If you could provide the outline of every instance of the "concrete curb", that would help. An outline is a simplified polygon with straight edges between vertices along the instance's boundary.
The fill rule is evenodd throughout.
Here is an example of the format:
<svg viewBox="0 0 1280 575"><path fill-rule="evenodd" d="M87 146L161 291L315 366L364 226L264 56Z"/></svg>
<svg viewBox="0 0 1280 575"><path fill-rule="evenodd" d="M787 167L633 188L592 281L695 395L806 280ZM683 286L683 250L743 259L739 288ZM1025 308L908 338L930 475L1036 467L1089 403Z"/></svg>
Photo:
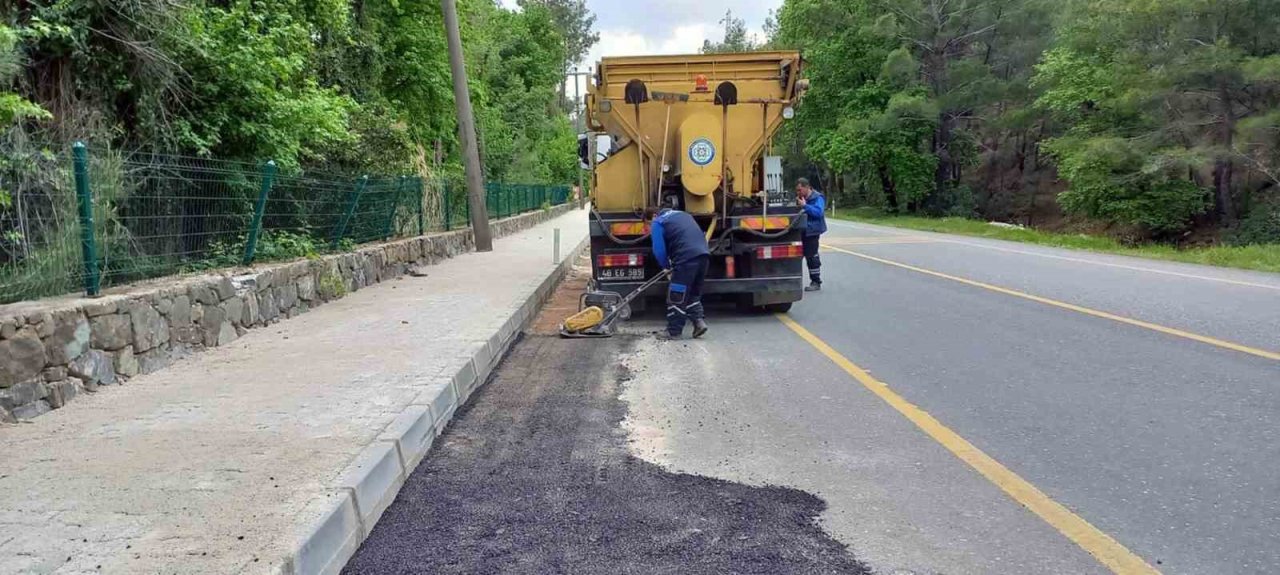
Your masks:
<svg viewBox="0 0 1280 575"><path fill-rule="evenodd" d="M343 471L333 485L336 494L324 503L320 516L297 542L273 573L292 575L338 574L372 531L377 521L394 500L409 475L429 452L435 440L445 429L455 414L488 379L518 336L532 321L588 245L586 238L544 279L521 306L484 342L477 341L472 352L448 382L431 383Z"/></svg>

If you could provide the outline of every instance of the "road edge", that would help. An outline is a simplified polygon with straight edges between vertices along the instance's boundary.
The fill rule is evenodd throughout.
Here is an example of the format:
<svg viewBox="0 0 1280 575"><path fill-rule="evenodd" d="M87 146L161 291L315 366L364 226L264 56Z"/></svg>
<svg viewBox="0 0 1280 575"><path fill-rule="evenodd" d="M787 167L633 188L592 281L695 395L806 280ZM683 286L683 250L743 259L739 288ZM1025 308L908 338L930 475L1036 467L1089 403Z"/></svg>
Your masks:
<svg viewBox="0 0 1280 575"><path fill-rule="evenodd" d="M369 535L384 511L395 499L408 476L427 455L456 413L488 379L518 336L528 327L588 246L589 238L584 238L540 283L519 308L485 342L464 358L464 363L449 380L432 382L368 445L364 447L332 485L324 501L317 504L317 518L302 530L306 534L295 542L282 560L269 572L284 575L339 574Z"/></svg>

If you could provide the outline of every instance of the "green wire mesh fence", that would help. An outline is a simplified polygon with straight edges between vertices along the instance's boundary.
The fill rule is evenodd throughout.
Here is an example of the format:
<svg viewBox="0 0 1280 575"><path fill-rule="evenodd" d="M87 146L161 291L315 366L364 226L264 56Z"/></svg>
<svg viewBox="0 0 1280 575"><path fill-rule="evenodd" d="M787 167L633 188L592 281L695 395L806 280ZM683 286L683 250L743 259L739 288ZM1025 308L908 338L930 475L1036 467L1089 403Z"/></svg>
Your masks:
<svg viewBox="0 0 1280 575"><path fill-rule="evenodd" d="M572 188L565 186L507 184L488 183L486 187L486 205L491 219L507 217L568 202L571 198ZM470 214L469 206L467 202L465 186L444 184L439 197L443 200L440 209L446 229L454 229L468 225Z"/></svg>
<svg viewBox="0 0 1280 575"><path fill-rule="evenodd" d="M12 159L0 168L0 304L83 291L95 295L101 288L151 278L265 261L283 260L351 249L358 244L469 227L469 211L464 187L414 176L357 176L279 169L271 162L259 164L153 154L92 154L78 146L70 156L46 153ZM566 186L488 184L485 192L490 219L503 218L568 202L572 190Z"/></svg>

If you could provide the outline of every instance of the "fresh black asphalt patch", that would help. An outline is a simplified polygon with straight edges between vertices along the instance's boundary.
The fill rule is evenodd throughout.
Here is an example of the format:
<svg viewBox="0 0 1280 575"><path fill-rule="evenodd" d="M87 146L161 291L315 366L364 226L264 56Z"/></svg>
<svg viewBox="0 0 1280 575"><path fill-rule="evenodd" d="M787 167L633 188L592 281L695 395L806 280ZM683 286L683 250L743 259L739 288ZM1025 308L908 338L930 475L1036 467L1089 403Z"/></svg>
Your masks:
<svg viewBox="0 0 1280 575"><path fill-rule="evenodd" d="M775 487L759 488L698 476L671 473L629 455L622 423L627 408L618 395L629 375L618 360L634 349L637 339L621 336L606 340L571 340L534 336L520 340L489 383L459 415L416 471L346 569L347 574L470 573L738 573L779 574L870 573L842 544L832 539L815 522L825 505L820 498L798 490Z"/></svg>

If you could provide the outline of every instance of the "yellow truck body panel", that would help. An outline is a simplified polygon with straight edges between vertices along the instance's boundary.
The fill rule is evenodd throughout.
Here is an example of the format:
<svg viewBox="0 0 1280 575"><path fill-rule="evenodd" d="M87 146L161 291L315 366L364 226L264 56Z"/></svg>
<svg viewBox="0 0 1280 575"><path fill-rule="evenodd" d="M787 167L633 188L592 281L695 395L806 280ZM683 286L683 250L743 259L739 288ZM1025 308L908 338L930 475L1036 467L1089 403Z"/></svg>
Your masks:
<svg viewBox="0 0 1280 575"><path fill-rule="evenodd" d="M620 57L602 59L586 96L588 124L593 131L610 134L615 145L608 157L596 165L592 184L594 208L602 212L638 211L661 202L664 186L682 186L684 210L700 215L714 214L733 198L757 195L763 186L759 162L783 119L784 113L799 97L801 58L799 52L758 52L733 54Z"/></svg>

